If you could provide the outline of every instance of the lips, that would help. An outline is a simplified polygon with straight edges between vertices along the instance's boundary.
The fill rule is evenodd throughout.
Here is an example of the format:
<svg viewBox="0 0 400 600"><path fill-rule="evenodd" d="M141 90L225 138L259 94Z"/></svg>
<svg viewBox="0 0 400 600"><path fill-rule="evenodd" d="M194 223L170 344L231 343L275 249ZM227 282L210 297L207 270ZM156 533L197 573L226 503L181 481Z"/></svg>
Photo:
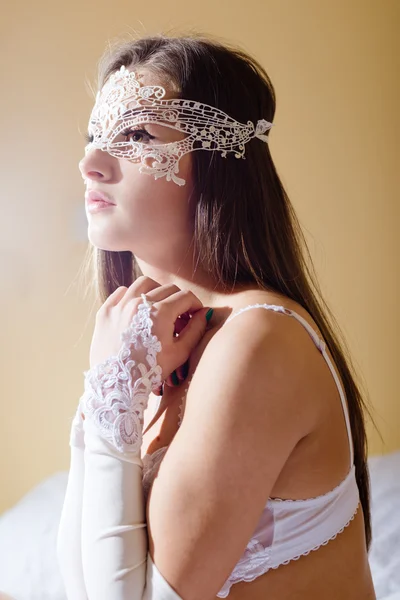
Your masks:
<svg viewBox="0 0 400 600"><path fill-rule="evenodd" d="M110 197L103 193L98 191L93 190L89 190L91 191L86 192L85 197L87 204L100 203L105 203L111 205L115 205L115 204L111 199Z"/></svg>

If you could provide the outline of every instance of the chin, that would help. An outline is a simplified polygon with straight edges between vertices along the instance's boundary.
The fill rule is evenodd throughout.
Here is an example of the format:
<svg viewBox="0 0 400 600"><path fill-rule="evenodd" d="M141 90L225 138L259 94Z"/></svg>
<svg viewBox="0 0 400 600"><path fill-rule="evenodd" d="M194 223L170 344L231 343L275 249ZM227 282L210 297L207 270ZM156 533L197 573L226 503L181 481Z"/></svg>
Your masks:
<svg viewBox="0 0 400 600"><path fill-rule="evenodd" d="M92 232L89 227L88 235L88 239L91 244L95 247L100 250L104 250L114 252L118 252L127 251L128 249L120 240L112 239L105 234L101 234L98 232Z"/></svg>

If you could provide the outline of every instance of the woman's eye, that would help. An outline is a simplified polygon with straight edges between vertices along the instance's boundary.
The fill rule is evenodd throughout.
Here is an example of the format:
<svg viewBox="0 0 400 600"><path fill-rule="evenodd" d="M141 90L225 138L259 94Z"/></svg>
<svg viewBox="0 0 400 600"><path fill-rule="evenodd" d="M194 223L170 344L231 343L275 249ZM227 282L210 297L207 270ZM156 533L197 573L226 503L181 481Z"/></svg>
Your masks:
<svg viewBox="0 0 400 600"><path fill-rule="evenodd" d="M142 142L144 137L148 139L148 140L155 139L152 135L147 132L146 130L142 129L133 130L129 129L122 132L120 133L125 137L130 139L135 142ZM142 139L138 139L138 135L140 138Z"/></svg>
<svg viewBox="0 0 400 600"><path fill-rule="evenodd" d="M151 140L156 138L153 136L143 129L135 129L137 130L127 129L129 130L121 131L121 135L128 139L131 139L136 142L143 142L144 139ZM88 133L85 133L84 136L86 143L89 144L93 142L94 136Z"/></svg>

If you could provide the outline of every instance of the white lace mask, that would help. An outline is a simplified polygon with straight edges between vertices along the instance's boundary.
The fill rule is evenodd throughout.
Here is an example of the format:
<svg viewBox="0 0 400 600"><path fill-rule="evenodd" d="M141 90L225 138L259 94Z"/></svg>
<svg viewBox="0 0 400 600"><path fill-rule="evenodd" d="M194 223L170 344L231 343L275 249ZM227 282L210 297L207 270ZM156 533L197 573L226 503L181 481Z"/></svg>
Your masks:
<svg viewBox="0 0 400 600"><path fill-rule="evenodd" d="M102 150L117 158L122 158L135 162L141 162L140 172L153 174L156 179L164 176L178 185L184 185L186 181L176 175L179 171L179 161L183 155L196 150L220 151L222 156L226 158L227 152L233 152L237 158L244 158L245 144L255 136L268 143L268 138L264 133L274 125L263 119L258 121L256 126L249 120L246 125L238 122L222 111L209 105L191 100L179 99L163 100L165 89L159 86L144 86L136 79L135 74L122 66L119 71L112 74L96 97L96 102L90 117L88 131L90 140L85 149L86 154L92 147ZM131 135L137 127L147 123L161 125L185 133L186 137L182 140L166 143L140 142L126 139L128 129ZM146 159L154 159L150 166L146 164Z"/></svg>

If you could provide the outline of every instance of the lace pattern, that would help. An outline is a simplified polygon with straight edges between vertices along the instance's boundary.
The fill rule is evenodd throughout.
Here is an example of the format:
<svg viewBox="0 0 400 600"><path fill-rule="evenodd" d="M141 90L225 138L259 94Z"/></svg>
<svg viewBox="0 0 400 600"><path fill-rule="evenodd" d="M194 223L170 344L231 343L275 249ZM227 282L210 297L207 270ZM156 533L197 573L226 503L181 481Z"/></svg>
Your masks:
<svg viewBox="0 0 400 600"><path fill-rule="evenodd" d="M123 65L119 70L111 75L97 96L89 121L89 143L85 149L86 153L92 148L99 148L118 158L124 158L142 164L138 171L154 175L155 179L164 177L180 186L185 184L185 180L177 176L180 158L190 152L196 150L220 151L223 158L231 151L236 158L245 158L245 144L255 137L265 142L270 141L265 132L274 125L262 118L255 124L250 121L244 124L237 121L219 109L194 100L176 99L163 99L166 90L160 86L142 86L136 76ZM161 144L137 142L126 138L124 131L147 123L154 123L183 132L187 136L179 141ZM150 165L146 163L146 159L154 159Z"/></svg>
<svg viewBox="0 0 400 600"><path fill-rule="evenodd" d="M244 558L245 554L243 556L237 564L229 577L217 595L218 597L225 598L229 595L230 589L234 584L241 582L250 582L272 569L276 569L293 561L298 560L303 556L306 556L324 546L334 539L348 527L355 517L361 504L358 503L354 513L342 528L329 538L321 543L299 555L284 561L278 565L271 566L271 552L270 548L266 549L254 538L250 541L256 543L247 546L246 551L251 558L246 562Z"/></svg>
<svg viewBox="0 0 400 600"><path fill-rule="evenodd" d="M344 487L349 479L355 476L355 465L353 464L351 468L348 472L344 479L337 485L333 488L326 492L322 494L317 496L304 499L284 499L277 497L267 499L269 503L280 502L287 504L291 503L294 504L306 504L311 502L315 500L320 500L332 496L336 495L339 490Z"/></svg>
<svg viewBox="0 0 400 600"><path fill-rule="evenodd" d="M147 502L148 495L151 487L157 474L162 460L165 454L168 449L168 446L165 446L158 449L151 454L147 454L143 456L143 465L142 480L145 502Z"/></svg>
<svg viewBox="0 0 400 600"><path fill-rule="evenodd" d="M85 372L85 390L80 400L80 409L83 414L94 423L100 434L121 452L139 453L142 442L143 416L151 391L160 385L162 372L161 367L157 365L156 356L161 350L161 342L151 332L153 322L150 317L151 304L149 304L144 294L142 294L143 303L139 305L138 310L129 327L121 334L122 346L117 355L109 358ZM136 361L131 358L131 346L135 348L135 357L139 356L141 360Z"/></svg>

